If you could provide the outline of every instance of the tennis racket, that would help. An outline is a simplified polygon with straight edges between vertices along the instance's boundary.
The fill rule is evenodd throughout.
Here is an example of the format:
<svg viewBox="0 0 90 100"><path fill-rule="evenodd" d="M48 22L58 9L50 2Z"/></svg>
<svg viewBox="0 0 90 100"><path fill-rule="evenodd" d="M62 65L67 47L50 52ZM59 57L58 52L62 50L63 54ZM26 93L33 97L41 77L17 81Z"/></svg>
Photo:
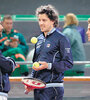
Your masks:
<svg viewBox="0 0 90 100"><path fill-rule="evenodd" d="M41 80L34 78L23 78L22 81L23 84L31 88L32 89L38 89L52 87L63 87L63 83L49 83L47 84ZM28 93L25 89L25 92L24 90L25 94L29 94Z"/></svg>
<svg viewBox="0 0 90 100"><path fill-rule="evenodd" d="M23 78L22 81L23 84L33 89L37 89L44 88L46 87L46 83L38 79L34 78Z"/></svg>

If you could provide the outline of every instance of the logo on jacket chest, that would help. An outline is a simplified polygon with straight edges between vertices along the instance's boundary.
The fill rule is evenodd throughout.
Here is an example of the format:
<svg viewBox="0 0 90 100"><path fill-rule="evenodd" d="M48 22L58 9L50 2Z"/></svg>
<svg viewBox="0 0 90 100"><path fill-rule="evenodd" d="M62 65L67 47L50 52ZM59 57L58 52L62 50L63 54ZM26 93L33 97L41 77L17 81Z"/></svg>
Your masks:
<svg viewBox="0 0 90 100"><path fill-rule="evenodd" d="M70 48L65 48L66 52L69 53L70 53Z"/></svg>
<svg viewBox="0 0 90 100"><path fill-rule="evenodd" d="M39 43L38 41L36 48L40 48L42 46L48 48L50 48L51 44L48 42L44 42L44 44L41 40Z"/></svg>
<svg viewBox="0 0 90 100"><path fill-rule="evenodd" d="M49 48L51 44L47 44L46 47Z"/></svg>
<svg viewBox="0 0 90 100"><path fill-rule="evenodd" d="M43 42L41 40L39 43L38 41L36 48L40 48Z"/></svg>

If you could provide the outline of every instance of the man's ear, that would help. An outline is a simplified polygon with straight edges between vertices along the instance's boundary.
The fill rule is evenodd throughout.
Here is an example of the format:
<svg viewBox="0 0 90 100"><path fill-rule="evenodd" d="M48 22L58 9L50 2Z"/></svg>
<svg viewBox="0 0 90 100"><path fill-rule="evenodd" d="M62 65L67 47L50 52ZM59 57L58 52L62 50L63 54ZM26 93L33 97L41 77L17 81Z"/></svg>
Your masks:
<svg viewBox="0 0 90 100"><path fill-rule="evenodd" d="M53 27L55 22L56 21L52 21Z"/></svg>

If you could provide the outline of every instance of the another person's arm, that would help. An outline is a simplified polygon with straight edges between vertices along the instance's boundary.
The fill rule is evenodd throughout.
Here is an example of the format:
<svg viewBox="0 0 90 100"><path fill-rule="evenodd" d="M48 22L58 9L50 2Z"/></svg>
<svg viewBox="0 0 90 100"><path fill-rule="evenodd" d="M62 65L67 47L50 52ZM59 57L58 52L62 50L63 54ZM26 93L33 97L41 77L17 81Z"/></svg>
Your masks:
<svg viewBox="0 0 90 100"><path fill-rule="evenodd" d="M11 59L13 58L7 58L2 55L0 51L0 67L2 72L5 73L9 73L10 74L14 69L16 65L14 60Z"/></svg>

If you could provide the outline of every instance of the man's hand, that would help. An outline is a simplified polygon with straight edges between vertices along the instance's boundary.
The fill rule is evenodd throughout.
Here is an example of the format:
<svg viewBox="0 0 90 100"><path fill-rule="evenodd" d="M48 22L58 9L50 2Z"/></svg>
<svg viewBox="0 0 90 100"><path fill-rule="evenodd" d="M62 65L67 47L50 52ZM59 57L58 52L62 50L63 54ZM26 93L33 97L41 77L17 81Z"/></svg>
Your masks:
<svg viewBox="0 0 90 100"><path fill-rule="evenodd" d="M39 61L38 63L41 65L38 67L33 66L32 68L37 71L40 70L42 70L48 68L48 63L47 62Z"/></svg>
<svg viewBox="0 0 90 100"><path fill-rule="evenodd" d="M34 89L32 89L32 88L25 85L25 94L27 94Z"/></svg>
<svg viewBox="0 0 90 100"><path fill-rule="evenodd" d="M10 46L14 48L18 47L18 42L16 41L12 41L11 43L10 41Z"/></svg>
<svg viewBox="0 0 90 100"><path fill-rule="evenodd" d="M10 40L6 40L4 43L4 45L9 46L10 44Z"/></svg>

